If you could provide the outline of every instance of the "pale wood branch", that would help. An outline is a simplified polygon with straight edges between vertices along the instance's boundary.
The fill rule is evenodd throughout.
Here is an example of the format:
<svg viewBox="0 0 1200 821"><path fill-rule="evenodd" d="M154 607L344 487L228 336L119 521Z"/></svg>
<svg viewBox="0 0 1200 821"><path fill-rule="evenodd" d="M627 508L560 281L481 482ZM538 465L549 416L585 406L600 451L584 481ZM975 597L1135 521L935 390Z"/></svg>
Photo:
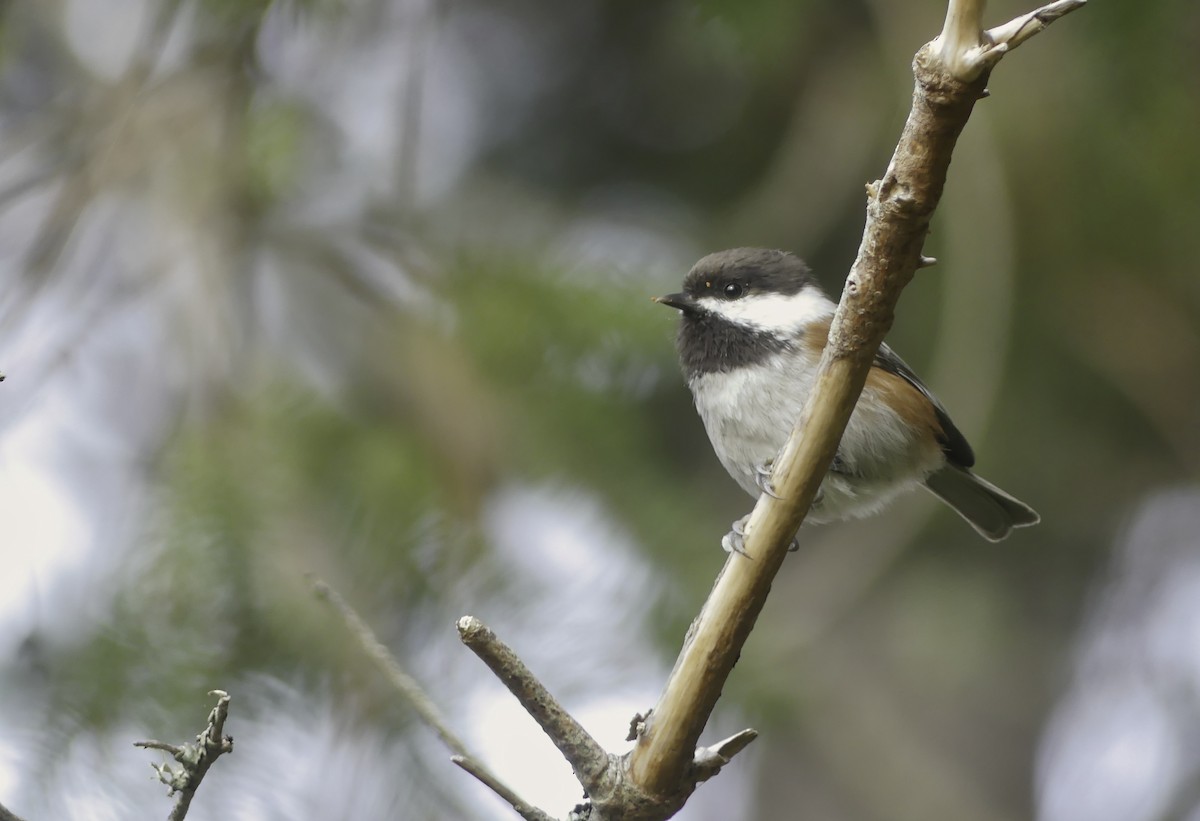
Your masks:
<svg viewBox="0 0 1200 821"><path fill-rule="evenodd" d="M743 750L758 737L758 732L750 728L739 732L709 747L698 749L693 760L693 769L696 776L697 782L705 781L717 774L733 757Z"/></svg>
<svg viewBox="0 0 1200 821"><path fill-rule="evenodd" d="M964 82L971 82L994 67L1005 54L1042 31L1053 22L1066 14L1083 6L1088 0L1058 0L994 28L984 31L982 23L985 0L950 0L942 32L931 44L932 50L948 74Z"/></svg>
<svg viewBox="0 0 1200 821"><path fill-rule="evenodd" d="M858 254L847 279L821 362L815 388L774 468L773 483L778 499L763 494L750 516L745 544L748 557L731 553L700 613L687 634L681 654L628 762L631 780L650 797L661 798L676 793L686 781L698 739L766 599L772 581L827 472L878 347L891 326L898 297L918 267L927 263L921 252L931 218L942 193L953 148L977 100L983 98L990 70L1010 44L993 44L993 51L976 54L987 36L982 28L982 0L951 0L946 33L917 52L913 66L916 81L911 112L884 177L868 186L867 221ZM1032 13L1041 25L1083 4L1070 0ZM1036 32L1025 25L1014 28L1009 39L1026 39Z"/></svg>
<svg viewBox="0 0 1200 821"><path fill-rule="evenodd" d="M1008 22L987 31L987 38L994 42L1007 44L1010 51L1042 31L1054 21L1086 4L1087 0L1058 0L1032 12L1019 16Z"/></svg>

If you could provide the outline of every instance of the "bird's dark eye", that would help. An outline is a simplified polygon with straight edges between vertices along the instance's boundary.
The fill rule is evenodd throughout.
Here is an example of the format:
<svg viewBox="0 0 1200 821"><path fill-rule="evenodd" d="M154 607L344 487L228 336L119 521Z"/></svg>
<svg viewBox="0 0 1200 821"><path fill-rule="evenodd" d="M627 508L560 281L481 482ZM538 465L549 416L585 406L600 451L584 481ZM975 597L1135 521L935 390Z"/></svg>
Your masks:
<svg viewBox="0 0 1200 821"><path fill-rule="evenodd" d="M725 285L723 289L723 296L728 299L738 299L743 293L743 287L740 283L732 282Z"/></svg>

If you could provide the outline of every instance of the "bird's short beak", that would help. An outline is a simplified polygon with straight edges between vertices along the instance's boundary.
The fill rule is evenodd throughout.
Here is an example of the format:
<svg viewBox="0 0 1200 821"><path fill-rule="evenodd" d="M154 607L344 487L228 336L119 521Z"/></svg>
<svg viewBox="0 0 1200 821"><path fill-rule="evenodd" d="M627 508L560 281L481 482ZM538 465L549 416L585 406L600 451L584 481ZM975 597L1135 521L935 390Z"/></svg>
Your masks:
<svg viewBox="0 0 1200 821"><path fill-rule="evenodd" d="M653 301L676 309L688 313L693 313L697 311L698 307L694 299L685 293L675 293L662 296L652 297Z"/></svg>

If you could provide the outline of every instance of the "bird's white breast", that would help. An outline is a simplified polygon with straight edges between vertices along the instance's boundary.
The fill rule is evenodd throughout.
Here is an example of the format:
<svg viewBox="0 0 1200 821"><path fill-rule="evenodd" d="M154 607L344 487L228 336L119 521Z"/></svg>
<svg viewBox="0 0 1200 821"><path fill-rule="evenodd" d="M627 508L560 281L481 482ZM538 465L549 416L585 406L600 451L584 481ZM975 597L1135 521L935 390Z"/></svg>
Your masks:
<svg viewBox="0 0 1200 821"><path fill-rule="evenodd" d="M817 361L815 355L794 348L774 355L759 363L727 371L696 375L689 381L695 403L715 452L724 467L746 492L755 497L760 493L755 481L755 467L775 460L791 432L815 381ZM830 474L824 481L819 498L807 520L824 522L874 513L899 492L916 483L941 464L940 454L931 460L918 445L917 435L869 387L862 395L839 446L839 458L846 472Z"/></svg>
<svg viewBox="0 0 1200 821"><path fill-rule="evenodd" d="M812 385L815 374L815 360L811 365L796 367L801 364L797 352L784 352L770 357L762 362L725 372L696 375L690 383L696 406L719 460L735 480L751 495L759 495L754 478L754 467L772 461L786 441Z"/></svg>

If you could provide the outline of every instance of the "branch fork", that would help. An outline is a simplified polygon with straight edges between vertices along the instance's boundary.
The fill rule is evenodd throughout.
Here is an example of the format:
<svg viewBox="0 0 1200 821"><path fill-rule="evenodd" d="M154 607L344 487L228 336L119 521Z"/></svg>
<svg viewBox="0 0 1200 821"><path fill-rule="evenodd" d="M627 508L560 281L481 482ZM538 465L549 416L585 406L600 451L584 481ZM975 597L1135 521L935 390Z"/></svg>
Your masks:
<svg viewBox="0 0 1200 821"><path fill-rule="evenodd" d="M508 688L566 758L590 801L587 817L593 821L605 819L624 819L632 821L668 818L681 808L696 786L714 775L758 736L755 730L745 730L713 746L695 749L683 778L686 785L664 797L647 796L630 778L629 757L609 754L557 701L511 649L477 618L467 615L458 621L457 626L462 642L477 655ZM631 723L631 735L637 736L646 719L638 716Z"/></svg>
<svg viewBox="0 0 1200 821"><path fill-rule="evenodd" d="M1004 55L1042 31L1057 19L1085 5L1088 0L1058 0L1029 13L1021 15L1006 23L987 30L982 27L985 0L951 0L942 32L929 46L950 75L963 82L971 82L991 71Z"/></svg>

